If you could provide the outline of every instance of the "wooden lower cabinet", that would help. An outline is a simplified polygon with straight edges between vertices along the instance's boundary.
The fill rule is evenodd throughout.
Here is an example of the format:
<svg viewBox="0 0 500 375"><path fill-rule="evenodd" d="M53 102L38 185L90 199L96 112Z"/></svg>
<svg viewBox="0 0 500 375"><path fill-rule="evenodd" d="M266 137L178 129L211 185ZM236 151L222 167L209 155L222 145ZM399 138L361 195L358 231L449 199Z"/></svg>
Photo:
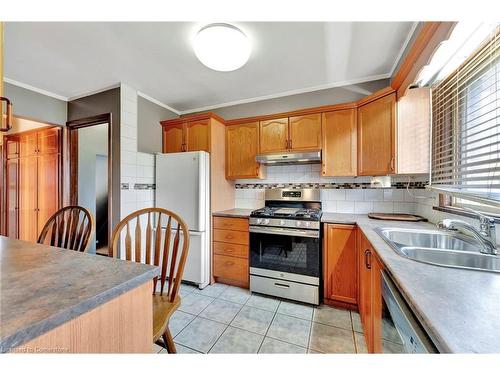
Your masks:
<svg viewBox="0 0 500 375"><path fill-rule="evenodd" d="M382 306L381 285L381 272L383 268L382 262L378 258L372 246L360 230L358 230L358 253L359 275L359 297L358 295L360 317L362 322L367 345L369 353L381 353Z"/></svg>
<svg viewBox="0 0 500 375"><path fill-rule="evenodd" d="M356 225L328 224L324 224L324 231L323 256L324 303L328 304L351 309L356 310L358 301L358 262L356 248Z"/></svg>
<svg viewBox="0 0 500 375"><path fill-rule="evenodd" d="M248 219L244 218L234 218L213 216L213 274L215 281L246 288L249 286L249 242Z"/></svg>

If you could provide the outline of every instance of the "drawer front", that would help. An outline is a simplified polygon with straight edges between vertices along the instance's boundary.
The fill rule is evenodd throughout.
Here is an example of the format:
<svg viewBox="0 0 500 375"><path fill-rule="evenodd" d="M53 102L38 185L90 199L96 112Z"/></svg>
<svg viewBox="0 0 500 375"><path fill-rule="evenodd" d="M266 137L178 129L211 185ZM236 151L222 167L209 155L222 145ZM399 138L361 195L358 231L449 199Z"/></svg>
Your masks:
<svg viewBox="0 0 500 375"><path fill-rule="evenodd" d="M240 281L244 283L248 282L249 272L249 268L248 259L239 258L216 254L214 257L214 276L223 278L228 279L236 280Z"/></svg>
<svg viewBox="0 0 500 375"><path fill-rule="evenodd" d="M265 294L288 299L316 305L319 305L319 287L317 286L270 278L252 275L250 277L250 291Z"/></svg>
<svg viewBox="0 0 500 375"><path fill-rule="evenodd" d="M218 217L214 216L213 221L213 227L216 229L222 229L231 230L244 231L248 232L249 228L248 219L240 218Z"/></svg>
<svg viewBox="0 0 500 375"><path fill-rule="evenodd" d="M230 256L239 257L243 258L248 259L249 253L249 249L247 245L234 244L221 242L213 242L213 249L215 254Z"/></svg>
<svg viewBox="0 0 500 375"><path fill-rule="evenodd" d="M234 231L230 230L214 229L214 236L213 240L219 242L224 242L228 243L245 245L249 245L249 232Z"/></svg>

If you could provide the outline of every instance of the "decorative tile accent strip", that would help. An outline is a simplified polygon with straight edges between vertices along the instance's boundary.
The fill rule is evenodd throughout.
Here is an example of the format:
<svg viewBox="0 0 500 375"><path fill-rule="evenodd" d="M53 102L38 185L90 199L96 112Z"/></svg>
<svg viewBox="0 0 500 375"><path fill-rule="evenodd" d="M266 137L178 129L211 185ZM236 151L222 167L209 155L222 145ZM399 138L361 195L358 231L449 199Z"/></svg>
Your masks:
<svg viewBox="0 0 500 375"><path fill-rule="evenodd" d="M277 188L300 189L306 188L319 189L382 189L380 188L372 188L369 182L367 183L273 183L239 184L235 184L235 189L273 189ZM414 189L424 189L428 182L417 181L419 182L410 182L409 188ZM404 182L395 182L391 184L390 189L406 189L408 183Z"/></svg>
<svg viewBox="0 0 500 375"><path fill-rule="evenodd" d="M137 190L155 190L157 185L153 184L139 183L135 183L134 185L134 189Z"/></svg>
<svg viewBox="0 0 500 375"><path fill-rule="evenodd" d="M121 183L121 190L129 190L129 183Z"/></svg>

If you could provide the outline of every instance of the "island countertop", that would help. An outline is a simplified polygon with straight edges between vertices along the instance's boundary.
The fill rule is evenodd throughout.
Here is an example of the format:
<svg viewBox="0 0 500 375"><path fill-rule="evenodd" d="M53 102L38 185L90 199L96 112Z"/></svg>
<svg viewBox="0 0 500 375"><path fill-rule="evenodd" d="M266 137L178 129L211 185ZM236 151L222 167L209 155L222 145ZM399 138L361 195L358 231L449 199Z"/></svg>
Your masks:
<svg viewBox="0 0 500 375"><path fill-rule="evenodd" d="M499 317L500 307L500 274L496 273L438 266L417 262L399 255L374 231L374 227L391 227L419 229L435 229L435 225L424 222L406 222L369 219L367 215L334 213L324 212L322 218L323 223L356 224L371 243L409 305L425 329L440 352L451 353L500 353L500 321Z"/></svg>
<svg viewBox="0 0 500 375"><path fill-rule="evenodd" d="M61 249L0 236L0 351L4 352L29 341L105 303L110 300L147 282L159 274L158 267L119 260L101 256Z"/></svg>

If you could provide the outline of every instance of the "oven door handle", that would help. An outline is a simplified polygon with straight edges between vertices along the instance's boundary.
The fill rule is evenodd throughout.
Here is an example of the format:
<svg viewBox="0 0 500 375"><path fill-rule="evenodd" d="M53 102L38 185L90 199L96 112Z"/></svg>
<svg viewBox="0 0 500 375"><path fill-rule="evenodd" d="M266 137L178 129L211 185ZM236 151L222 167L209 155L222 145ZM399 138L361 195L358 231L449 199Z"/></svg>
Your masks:
<svg viewBox="0 0 500 375"><path fill-rule="evenodd" d="M288 228L267 227L249 226L249 233L273 234L279 235L294 236L301 237L320 238L320 231L312 230L304 230Z"/></svg>

